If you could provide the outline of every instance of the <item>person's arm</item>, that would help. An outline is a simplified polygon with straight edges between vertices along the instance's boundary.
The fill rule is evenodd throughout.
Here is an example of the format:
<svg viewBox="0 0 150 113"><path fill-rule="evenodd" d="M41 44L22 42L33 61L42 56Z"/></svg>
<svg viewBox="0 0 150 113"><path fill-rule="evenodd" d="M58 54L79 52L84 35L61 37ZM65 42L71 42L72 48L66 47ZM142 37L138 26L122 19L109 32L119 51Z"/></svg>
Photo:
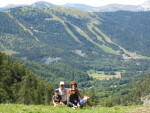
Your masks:
<svg viewBox="0 0 150 113"><path fill-rule="evenodd" d="M77 96L76 94L77 98L76 96L77 100L77 107L80 107L80 102L78 94Z"/></svg>
<svg viewBox="0 0 150 113"><path fill-rule="evenodd" d="M65 105L62 100L62 97L60 95L60 103L61 105Z"/></svg>
<svg viewBox="0 0 150 113"><path fill-rule="evenodd" d="M79 90L77 88L77 93L79 97L80 95L80 98L84 98L83 94L82 96Z"/></svg>
<svg viewBox="0 0 150 113"><path fill-rule="evenodd" d="M79 97L76 93L76 98L78 104L80 102Z"/></svg>
<svg viewBox="0 0 150 113"><path fill-rule="evenodd" d="M68 89L67 94L70 94L71 89L72 88Z"/></svg>
<svg viewBox="0 0 150 113"><path fill-rule="evenodd" d="M53 104L56 105L55 101L53 99Z"/></svg>
<svg viewBox="0 0 150 113"><path fill-rule="evenodd" d="M60 104L63 104L61 97L60 99Z"/></svg>
<svg viewBox="0 0 150 113"><path fill-rule="evenodd" d="M52 100L53 104L55 104L54 100L54 96L53 95Z"/></svg>
<svg viewBox="0 0 150 113"><path fill-rule="evenodd" d="M55 103L54 99L54 95L52 98L52 99L54 106L58 103Z"/></svg>

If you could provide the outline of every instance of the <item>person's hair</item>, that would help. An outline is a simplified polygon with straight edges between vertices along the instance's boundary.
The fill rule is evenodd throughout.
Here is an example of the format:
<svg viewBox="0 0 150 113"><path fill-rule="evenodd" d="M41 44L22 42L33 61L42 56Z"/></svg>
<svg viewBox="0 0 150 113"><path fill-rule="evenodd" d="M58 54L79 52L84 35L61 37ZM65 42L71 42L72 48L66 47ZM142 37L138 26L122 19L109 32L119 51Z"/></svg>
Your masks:
<svg viewBox="0 0 150 113"><path fill-rule="evenodd" d="M55 89L54 92L59 92L59 89Z"/></svg>
<svg viewBox="0 0 150 113"><path fill-rule="evenodd" d="M72 81L70 84L70 88L72 88L72 85L75 85L77 88L77 82L76 81Z"/></svg>

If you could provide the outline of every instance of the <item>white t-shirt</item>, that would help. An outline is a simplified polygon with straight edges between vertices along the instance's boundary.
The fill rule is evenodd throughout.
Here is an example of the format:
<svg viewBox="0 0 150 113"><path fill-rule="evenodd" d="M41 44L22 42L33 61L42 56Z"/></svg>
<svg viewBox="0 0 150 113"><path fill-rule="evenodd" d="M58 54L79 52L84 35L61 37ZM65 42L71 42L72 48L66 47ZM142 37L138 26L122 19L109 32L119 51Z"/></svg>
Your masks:
<svg viewBox="0 0 150 113"><path fill-rule="evenodd" d="M62 91L59 87L59 94L61 97L63 102L66 101L67 101L67 89L65 87Z"/></svg>

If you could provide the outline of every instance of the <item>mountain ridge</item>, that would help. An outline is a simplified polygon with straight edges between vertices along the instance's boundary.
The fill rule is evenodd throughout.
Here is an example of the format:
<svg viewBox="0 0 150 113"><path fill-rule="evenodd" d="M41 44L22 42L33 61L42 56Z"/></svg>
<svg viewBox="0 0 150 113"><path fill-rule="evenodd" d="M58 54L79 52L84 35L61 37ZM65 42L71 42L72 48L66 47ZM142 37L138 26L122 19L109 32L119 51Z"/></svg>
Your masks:
<svg viewBox="0 0 150 113"><path fill-rule="evenodd" d="M79 27L74 24L70 24L73 28L77 30L77 32L81 34L83 36L90 42L104 50L105 52L109 52L109 47L106 46L107 45L103 46L99 45L97 42L93 41L94 40L90 38L86 32ZM93 32L96 36L97 35L96 37L98 38L97 32L99 33L105 38L107 37L107 39L105 39L109 44L111 42L112 43L110 39L106 36L100 31L99 32L100 28L99 30L96 26L93 25L96 24L97 24L97 22L93 24L92 25L92 20L90 19L94 19L90 17L87 12L83 12L84 15L85 13L86 19L87 17L90 21L89 20L90 24L90 25L91 26L87 25L88 28L92 27L89 31ZM65 20L64 20L57 16L53 14L52 13L50 20L46 20L48 21L53 20L59 21L63 26L65 26L66 29L69 34L73 36L73 37L76 41L81 43L80 41L73 33L70 29L70 28L67 27L67 24L65 24ZM26 28L22 25L21 24L20 22L19 25L20 26L26 31L28 31L28 34L29 32L32 37L33 35L32 31ZM112 53L119 54L116 52L112 49L110 53ZM57 10L57 11L62 9L63 8L61 8L57 7L59 8L52 8ZM81 12L76 15L77 17L81 15L82 16L83 16ZM75 11L77 10L70 9L70 11ZM98 32L93 31L92 28L93 28ZM63 10L65 11L66 9L63 9L62 12L63 12ZM38 39L34 36L37 41ZM65 13L67 13L66 11ZM69 11L68 13L70 13ZM106 47L106 49L104 48ZM74 17L74 14L73 15ZM93 15L94 17L94 14Z"/></svg>
<svg viewBox="0 0 150 113"><path fill-rule="evenodd" d="M135 12L146 11L150 11L150 1L148 0L149 1L142 3L144 4L136 5L129 5L115 4L109 4L104 6L96 7L98 8L93 8L93 10L91 11L98 12L109 12L124 11L130 11Z"/></svg>
<svg viewBox="0 0 150 113"><path fill-rule="evenodd" d="M79 4L75 3L77 4L68 3L60 6L64 7L73 8L85 10L90 10L94 8L96 7L84 4Z"/></svg>
<svg viewBox="0 0 150 113"><path fill-rule="evenodd" d="M97 7L84 4L76 3L68 3L61 5L57 5L44 1L38 1L30 5L8 5L4 7L0 8L0 11L5 10L12 8L14 8L24 6L30 6L45 7L59 7L74 8L84 10L86 10L90 12L108 12L123 11L131 11L135 12L144 11L150 11L150 1L148 0L147 2L137 5L129 5L117 4L115 3L109 4L102 6Z"/></svg>

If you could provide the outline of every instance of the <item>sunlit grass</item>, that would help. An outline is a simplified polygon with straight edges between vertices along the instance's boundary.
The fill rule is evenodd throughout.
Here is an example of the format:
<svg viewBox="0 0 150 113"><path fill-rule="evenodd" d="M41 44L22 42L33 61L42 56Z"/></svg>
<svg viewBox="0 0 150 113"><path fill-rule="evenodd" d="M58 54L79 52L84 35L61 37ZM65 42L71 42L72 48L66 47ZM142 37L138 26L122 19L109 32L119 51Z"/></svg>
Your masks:
<svg viewBox="0 0 150 113"><path fill-rule="evenodd" d="M61 106L57 107L41 105L30 105L8 104L0 104L0 113L131 113L132 110L133 113L137 113L135 112L140 110L138 109L144 109L145 111L149 110L150 106L120 106L110 107L106 107L96 106L92 108L88 107L84 107L83 109L73 109L66 106ZM140 112L143 113L149 113L147 112ZM138 113L140 113L139 111Z"/></svg>
<svg viewBox="0 0 150 113"><path fill-rule="evenodd" d="M121 78L121 72L123 71L118 72L120 71L116 72L115 71L115 75L110 75L112 74L108 75L104 73L106 72L102 71L89 70L88 72L87 70L88 75L94 78L101 80L105 80L106 79L107 80L113 78Z"/></svg>

